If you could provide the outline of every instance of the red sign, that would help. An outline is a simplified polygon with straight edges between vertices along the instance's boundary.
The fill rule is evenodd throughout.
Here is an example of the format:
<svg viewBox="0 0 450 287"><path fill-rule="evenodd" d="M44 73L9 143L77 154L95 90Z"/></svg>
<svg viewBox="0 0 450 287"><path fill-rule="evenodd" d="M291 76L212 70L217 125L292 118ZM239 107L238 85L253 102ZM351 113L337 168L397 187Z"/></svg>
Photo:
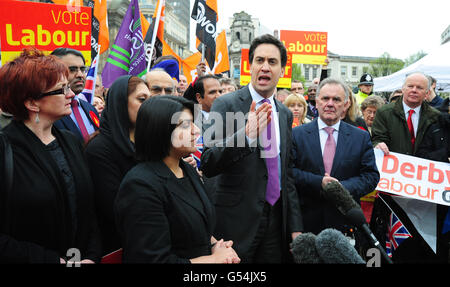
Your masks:
<svg viewBox="0 0 450 287"><path fill-rule="evenodd" d="M25 46L33 46L45 52L50 52L59 47L63 47L72 48L82 52L86 60L86 65L90 64L91 57L90 53L91 49L91 18L92 8L88 7L75 7L71 6L42 3L15 1L10 1L6 2L0 2L0 37L2 58L2 62L5 63L17 57Z"/></svg>
<svg viewBox="0 0 450 287"><path fill-rule="evenodd" d="M288 52L293 54L293 63L316 64L325 64L325 60L327 56L327 32L296 31L280 30L280 39L284 44Z"/></svg>

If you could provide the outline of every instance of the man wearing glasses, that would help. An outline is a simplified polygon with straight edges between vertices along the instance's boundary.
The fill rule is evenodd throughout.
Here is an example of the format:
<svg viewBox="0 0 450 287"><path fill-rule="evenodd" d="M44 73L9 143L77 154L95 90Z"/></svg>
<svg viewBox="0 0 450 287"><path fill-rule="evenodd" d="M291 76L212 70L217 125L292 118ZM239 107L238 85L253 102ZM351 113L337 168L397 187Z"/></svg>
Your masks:
<svg viewBox="0 0 450 287"><path fill-rule="evenodd" d="M96 131L99 127L98 113L92 105L80 97L79 95L85 87L86 75L89 67L85 67L85 59L80 51L69 48L56 48L51 54L58 57L68 66L69 70L68 82L71 89L74 92L75 96L72 100L71 106L72 112L70 116L66 116L55 122L55 126L61 129L65 129L71 131L86 143L89 139L90 135Z"/></svg>
<svg viewBox="0 0 450 287"><path fill-rule="evenodd" d="M163 95L172 95L175 90L175 82L171 77L164 69L160 68L155 68L146 74L144 79L150 91L150 96Z"/></svg>

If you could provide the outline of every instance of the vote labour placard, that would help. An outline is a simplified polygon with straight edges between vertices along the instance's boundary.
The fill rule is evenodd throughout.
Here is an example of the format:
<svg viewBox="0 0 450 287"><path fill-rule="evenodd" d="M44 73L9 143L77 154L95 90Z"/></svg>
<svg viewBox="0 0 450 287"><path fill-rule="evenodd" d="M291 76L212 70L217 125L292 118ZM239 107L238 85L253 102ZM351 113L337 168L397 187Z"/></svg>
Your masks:
<svg viewBox="0 0 450 287"><path fill-rule="evenodd" d="M450 206L450 163L433 161L407 155L391 152L386 157L380 149L374 149L378 169L380 173L380 180L377 187L377 190L401 196L435 203Z"/></svg>
<svg viewBox="0 0 450 287"><path fill-rule="evenodd" d="M327 40L328 36L327 32L300 31L280 30L280 39L284 44L286 48L288 53L292 53L293 57L292 59L292 63L314 64L319 65L324 65L327 57Z"/></svg>
<svg viewBox="0 0 450 287"><path fill-rule="evenodd" d="M247 85L251 80L250 66L249 59L249 49L241 49L241 60L240 81L240 85L243 86ZM292 73L292 60L293 56L290 52L287 55L287 61L285 69L284 76L279 78L277 86L279 88L286 88L291 89Z"/></svg>
<svg viewBox="0 0 450 287"><path fill-rule="evenodd" d="M3 64L16 58L25 46L33 46L47 54L59 47L63 47L72 48L80 51L84 56L86 60L86 65L90 65L91 57L91 32L92 8L88 7L76 7L72 6L41 3L17 1L2 1L0 4L0 38L2 62Z"/></svg>

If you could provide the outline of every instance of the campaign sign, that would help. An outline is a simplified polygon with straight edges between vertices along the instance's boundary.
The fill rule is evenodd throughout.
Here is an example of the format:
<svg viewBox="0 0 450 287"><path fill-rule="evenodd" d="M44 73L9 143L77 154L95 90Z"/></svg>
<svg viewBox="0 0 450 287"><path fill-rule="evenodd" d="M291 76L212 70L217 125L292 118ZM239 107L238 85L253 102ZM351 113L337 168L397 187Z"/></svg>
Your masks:
<svg viewBox="0 0 450 287"><path fill-rule="evenodd" d="M92 7L77 7L44 3L27 2L19 1L8 1L6 2L0 2L0 36L2 63L5 63L14 59L19 56L23 48L27 46L33 46L47 54L59 47L73 48L81 52L86 60L86 65L89 66L91 59L91 33Z"/></svg>
<svg viewBox="0 0 450 287"><path fill-rule="evenodd" d="M300 31L280 30L280 39L284 44L286 48L288 53L292 53L292 63L298 63L320 65L324 65L327 57L327 42L328 36L327 32Z"/></svg>
<svg viewBox="0 0 450 287"><path fill-rule="evenodd" d="M380 180L377 187L377 190L401 196L435 203L450 206L450 163L439 162L392 152L386 157L380 149L374 149L376 159L377 167L380 173Z"/></svg>

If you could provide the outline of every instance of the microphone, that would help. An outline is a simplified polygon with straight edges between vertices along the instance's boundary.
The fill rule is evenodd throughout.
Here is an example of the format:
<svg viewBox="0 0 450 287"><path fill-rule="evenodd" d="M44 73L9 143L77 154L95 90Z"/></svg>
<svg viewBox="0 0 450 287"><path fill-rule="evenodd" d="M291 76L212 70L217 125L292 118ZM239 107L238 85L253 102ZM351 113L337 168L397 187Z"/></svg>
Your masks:
<svg viewBox="0 0 450 287"><path fill-rule="evenodd" d="M294 239L292 243L292 252L295 263L300 264L365 264L365 262L357 253L357 252L346 237L339 231L335 229L326 229L321 232L317 236L311 233L305 233L301 234Z"/></svg>
<svg viewBox="0 0 450 287"><path fill-rule="evenodd" d="M339 231L335 229L329 228L320 232L316 239L315 243L317 252L324 263L331 264L364 264L366 263L359 255L356 250L345 236Z"/></svg>
<svg viewBox="0 0 450 287"><path fill-rule="evenodd" d="M292 251L294 262L298 264L318 264L323 263L316 249L315 243L316 239L316 235L309 233L302 233L295 238L292 243L291 248L292 246Z"/></svg>
<svg viewBox="0 0 450 287"><path fill-rule="evenodd" d="M323 189L322 194L325 199L334 203L340 212L345 215L350 209L355 208L359 208L359 206L348 191L337 181L330 181Z"/></svg>
<svg viewBox="0 0 450 287"><path fill-rule="evenodd" d="M372 245L378 248L385 261L392 265L392 261L385 251L381 246L379 242L371 231L367 223L364 215L358 203L355 202L353 198L349 192L343 185L336 181L332 181L327 184L323 189L322 195L328 200L334 203L338 209L345 217L350 223L360 229Z"/></svg>

